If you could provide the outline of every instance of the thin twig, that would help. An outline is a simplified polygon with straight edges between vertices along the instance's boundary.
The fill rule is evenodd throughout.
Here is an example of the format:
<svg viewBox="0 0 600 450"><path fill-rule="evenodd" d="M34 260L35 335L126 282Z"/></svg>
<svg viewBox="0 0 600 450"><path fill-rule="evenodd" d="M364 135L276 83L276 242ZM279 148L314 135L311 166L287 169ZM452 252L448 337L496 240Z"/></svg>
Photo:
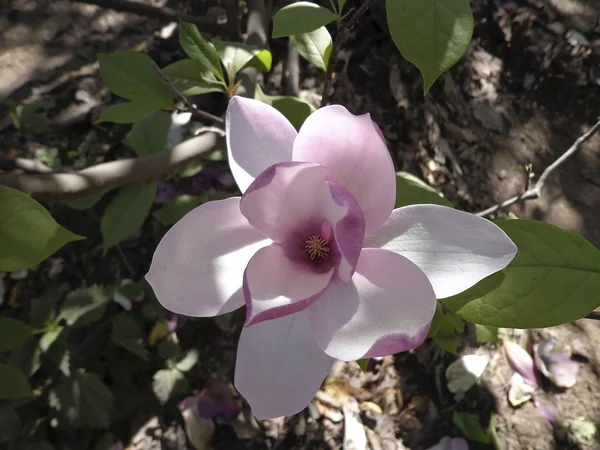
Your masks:
<svg viewBox="0 0 600 450"><path fill-rule="evenodd" d="M229 31L230 36L235 42L241 41L241 29L239 13L239 0L225 0L224 4L226 12L227 18L227 24Z"/></svg>
<svg viewBox="0 0 600 450"><path fill-rule="evenodd" d="M329 101L331 87L333 80L333 75L339 53L350 31L357 22L364 14L370 6L374 4L376 0L364 0L363 4L360 7L342 27L339 31L334 43L332 51L329 60L326 78L320 107L326 106Z"/></svg>
<svg viewBox="0 0 600 450"><path fill-rule="evenodd" d="M27 172L40 173L51 173L55 171L44 164L40 161L36 159L34 160L30 159L18 158L10 158L0 155L0 169L5 170L22 170Z"/></svg>
<svg viewBox="0 0 600 450"><path fill-rule="evenodd" d="M172 21L182 20L197 25L200 31L213 35L228 35L228 29L224 26L204 17L199 17L179 12L173 9L166 7L159 8L144 3L125 0L70 0L75 2L91 4L99 6L103 8L111 9L123 12L136 14L142 16Z"/></svg>
<svg viewBox="0 0 600 450"><path fill-rule="evenodd" d="M568 150L563 153L559 158L546 168L535 184L520 195L514 197L487 209L476 214L477 216L484 217L497 211L522 201L539 198L542 194L543 188L550 174L581 148L582 145L600 130L600 118L593 127L577 139Z"/></svg>
<svg viewBox="0 0 600 450"><path fill-rule="evenodd" d="M269 21L267 14L267 6L264 0L247 0L247 10L248 8L246 33L247 35L247 44L263 49L268 49L268 43L267 28ZM261 72L257 69L253 68L247 68L239 74L239 79L241 83L239 89L239 93L250 98L254 98L255 86L260 77Z"/></svg>
<svg viewBox="0 0 600 450"><path fill-rule="evenodd" d="M153 60L152 65L153 68L165 82L174 95L182 102L186 105L187 111L191 113L198 118L212 121L220 124L224 124L224 120L220 117L215 116L207 112L203 111L199 109L186 97L181 94L168 77L158 66Z"/></svg>
<svg viewBox="0 0 600 450"><path fill-rule="evenodd" d="M223 143L221 134L209 132L190 139L162 152L143 157L124 159L100 164L78 171L70 173L30 174L10 174L0 175L0 185L8 186L22 191L39 200L48 201L63 201L96 193L103 190L120 186L147 181L153 181L162 179L168 174L175 173L187 164L197 160Z"/></svg>

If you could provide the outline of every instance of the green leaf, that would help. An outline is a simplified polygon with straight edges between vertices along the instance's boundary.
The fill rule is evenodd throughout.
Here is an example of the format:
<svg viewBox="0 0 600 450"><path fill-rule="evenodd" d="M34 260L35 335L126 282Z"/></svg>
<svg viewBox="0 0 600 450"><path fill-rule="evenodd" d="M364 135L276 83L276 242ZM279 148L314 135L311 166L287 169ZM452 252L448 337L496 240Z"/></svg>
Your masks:
<svg viewBox="0 0 600 450"><path fill-rule="evenodd" d="M184 96L199 95L214 92L220 92L227 93L227 89L223 82L218 81L212 73L203 68L201 64L191 59L183 59L172 64L164 68L163 71L169 78L178 91Z"/></svg>
<svg viewBox="0 0 600 450"><path fill-rule="evenodd" d="M120 51L115 53L105 54L98 54L100 76L109 89L117 95L137 103L156 109L173 107L173 95L159 74L154 69L153 62L147 55L133 51Z"/></svg>
<svg viewBox="0 0 600 450"><path fill-rule="evenodd" d="M300 1L287 6L279 10L275 15L273 19L273 30L272 37L276 38L307 33L311 32L336 20L338 17L335 13L326 8L310 2Z"/></svg>
<svg viewBox="0 0 600 450"><path fill-rule="evenodd" d="M219 81L225 83L219 55L214 45L203 38L196 25L180 21L179 24L179 42L186 54L193 60L200 64L204 71L211 71Z"/></svg>
<svg viewBox="0 0 600 450"><path fill-rule="evenodd" d="M496 222L517 245L519 252L507 268L485 279L470 289L456 296L441 300L445 305L465 320L484 325L509 328L544 328L570 322L583 317L600 305L600 251L582 237L546 223L529 220L511 219Z"/></svg>
<svg viewBox="0 0 600 450"><path fill-rule="evenodd" d="M356 361L356 362L362 371L364 374L365 372L366 374L369 361L369 358L365 358L367 359L361 359Z"/></svg>
<svg viewBox="0 0 600 450"><path fill-rule="evenodd" d="M27 342L32 335L33 331L30 326L19 320L11 318L0 317L0 352L10 351L20 347Z"/></svg>
<svg viewBox="0 0 600 450"><path fill-rule="evenodd" d="M105 290L98 286L92 286L88 288L75 290L68 294L61 308L60 319L64 319L69 326L76 327L84 326L99 320L103 315L107 305L110 299Z"/></svg>
<svg viewBox="0 0 600 450"><path fill-rule="evenodd" d="M301 126L309 115L315 111L314 107L308 103L301 100L295 97L289 96L269 96L264 93L257 83L255 90L255 99L272 106L283 114L292 124L298 131Z"/></svg>
<svg viewBox="0 0 600 450"><path fill-rule="evenodd" d="M220 58L228 73L230 81L234 80L238 72L247 67L252 67L267 72L271 70L272 60L272 54L267 50L261 49L245 44L233 42L221 41L217 39L213 39L213 43L218 51Z"/></svg>
<svg viewBox="0 0 600 450"><path fill-rule="evenodd" d="M337 0L338 6L339 7L338 11L340 16L341 16L344 8L347 1L348 0Z"/></svg>
<svg viewBox="0 0 600 450"><path fill-rule="evenodd" d="M436 79L456 63L465 54L472 36L473 28L473 17L468 0L386 0L387 17L389 29L394 42L404 58L416 65L422 73L424 80L424 92L426 95Z"/></svg>
<svg viewBox="0 0 600 450"><path fill-rule="evenodd" d="M160 108L153 105L136 102L125 102L114 105L112 105L104 109L95 123L110 122L121 124L126 124L135 122L149 116Z"/></svg>
<svg viewBox="0 0 600 450"><path fill-rule="evenodd" d="M484 430L480 424L477 416L473 414L460 412L455 411L453 415L453 423L461 432L466 439L486 444L490 444L492 442L492 438L489 432Z"/></svg>
<svg viewBox="0 0 600 450"><path fill-rule="evenodd" d="M197 350L193 349L187 351L183 357L175 364L175 368L182 372L187 372L193 368L197 363L199 358Z"/></svg>
<svg viewBox="0 0 600 450"><path fill-rule="evenodd" d="M331 35L325 27L322 27L308 33L295 35L291 37L292 43L299 53L302 56L317 67L326 72L333 45Z"/></svg>
<svg viewBox="0 0 600 450"><path fill-rule="evenodd" d="M124 348L142 359L147 361L148 357L148 351L146 348L141 328L137 322L132 317L127 314L120 314L114 318L111 339L113 343Z"/></svg>
<svg viewBox="0 0 600 450"><path fill-rule="evenodd" d="M156 183L150 182L148 183L140 183L124 187L115 196L110 202L105 211L101 220L101 230L103 238L103 253L105 254L110 248L134 234L140 229L149 213L156 196Z"/></svg>
<svg viewBox="0 0 600 450"><path fill-rule="evenodd" d="M21 369L24 373L30 377L34 375L41 366L41 358L42 350L38 347L38 342L34 340L30 340L26 344L12 352L9 357L7 362L11 365Z"/></svg>
<svg viewBox="0 0 600 450"><path fill-rule="evenodd" d="M396 172L396 208L416 204L435 204L444 206L453 207L452 203L443 197L442 194L417 177L407 172Z"/></svg>
<svg viewBox="0 0 600 450"><path fill-rule="evenodd" d="M203 203L203 199L197 196L181 195L170 200L163 205L161 209L153 215L158 219L160 223L166 226L174 224L184 217L190 211Z"/></svg>
<svg viewBox="0 0 600 450"><path fill-rule="evenodd" d="M127 142L138 156L145 156L161 152L166 149L167 139L171 125L171 115L164 111L158 111L150 116L135 123L126 137Z"/></svg>
<svg viewBox="0 0 600 450"><path fill-rule="evenodd" d="M443 349L453 354L457 354L457 333L461 333L464 329L464 322L458 317L451 312L444 312L443 306L438 302L436 305L436 311L427 337L433 338L434 343Z"/></svg>
<svg viewBox="0 0 600 450"><path fill-rule="evenodd" d="M71 426L76 427L107 428L110 422L110 413L113 407L114 400L111 392L96 374L79 372L72 377L64 379L55 391L52 391L49 400L52 407L63 415Z"/></svg>
<svg viewBox="0 0 600 450"><path fill-rule="evenodd" d="M161 404L165 404L173 394L177 393L184 392L188 389L188 384L183 373L179 370L175 368L170 369L163 369L158 371L154 374L152 386L154 393Z"/></svg>
<svg viewBox="0 0 600 450"><path fill-rule="evenodd" d="M83 210L88 209L95 205L105 194L112 189L106 189L89 195L85 196L66 201L65 203L71 208L77 210Z"/></svg>
<svg viewBox="0 0 600 450"><path fill-rule="evenodd" d="M0 271L8 272L22 270L34 266L47 258L67 243L83 239L60 225L53 219L49 212L36 201L20 191L0 185Z"/></svg>
<svg viewBox="0 0 600 450"><path fill-rule="evenodd" d="M0 363L0 399L8 399L10 400L28 398L33 397L33 393L29 385L26 375L20 369L8 364Z"/></svg>
<svg viewBox="0 0 600 450"><path fill-rule="evenodd" d="M475 324L476 334L476 339L478 344L483 344L493 342L497 342L501 339L501 335L504 334L505 330L501 328L488 326L479 324Z"/></svg>

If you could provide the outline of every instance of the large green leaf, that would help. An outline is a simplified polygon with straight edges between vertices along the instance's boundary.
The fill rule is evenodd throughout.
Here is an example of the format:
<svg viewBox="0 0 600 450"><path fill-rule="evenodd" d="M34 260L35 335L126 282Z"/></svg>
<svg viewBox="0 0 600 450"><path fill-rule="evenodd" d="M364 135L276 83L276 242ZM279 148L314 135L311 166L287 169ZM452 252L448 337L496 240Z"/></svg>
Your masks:
<svg viewBox="0 0 600 450"><path fill-rule="evenodd" d="M149 183L140 183L128 186L119 191L111 201L107 207L101 220L101 230L103 238L103 249L104 253L112 247L135 233L140 229L144 222L156 197L156 185L153 181Z"/></svg>
<svg viewBox="0 0 600 450"><path fill-rule="evenodd" d="M267 72L271 70L272 58L270 51L254 47L246 44L233 42L221 41L214 38L213 42L228 73L230 81L234 80L238 72L247 67L252 67Z"/></svg>
<svg viewBox="0 0 600 450"><path fill-rule="evenodd" d="M331 35L325 27L322 27L307 33L295 35L291 37L292 43L299 53L302 56L317 67L326 72L333 45Z"/></svg>
<svg viewBox="0 0 600 450"><path fill-rule="evenodd" d="M224 83L217 80L213 73L203 68L201 64L191 59L184 59L171 64L162 70L169 78L178 91L184 96L199 95L214 92L220 92L227 93L227 89Z"/></svg>
<svg viewBox="0 0 600 450"><path fill-rule="evenodd" d="M11 351L23 345L32 335L33 331L30 326L19 320L11 318L0 317L0 352Z"/></svg>
<svg viewBox="0 0 600 450"><path fill-rule="evenodd" d="M270 96L265 94L262 90L259 85L256 85L255 94L255 99L270 105L282 113L292 124L298 131L307 117L315 111L314 107L308 103L299 99L300 98L289 96Z"/></svg>
<svg viewBox="0 0 600 450"><path fill-rule="evenodd" d="M109 89L117 95L143 105L152 106L156 109L173 107L173 94L160 76L153 67L153 62L147 55L133 51L122 51L113 53L98 55L100 76Z"/></svg>
<svg viewBox="0 0 600 450"><path fill-rule="evenodd" d="M85 238L71 232L57 223L46 209L37 202L22 192L5 186L0 186L0 271L13 271L22 270L34 266L47 258L67 243Z"/></svg>
<svg viewBox="0 0 600 450"><path fill-rule="evenodd" d="M111 392L96 374L79 372L72 377L64 379L56 390L50 392L49 402L52 408L60 412L70 426L77 427L107 428L110 421L110 413L113 407L114 400Z"/></svg>
<svg viewBox="0 0 600 450"><path fill-rule="evenodd" d="M171 117L169 113L162 111L157 111L152 115L135 123L131 130L126 137L127 142L132 148L138 156L145 156L160 152L166 149L167 139L171 124Z"/></svg>
<svg viewBox="0 0 600 450"><path fill-rule="evenodd" d="M396 172L396 208L409 205L418 204L436 204L444 206L453 207L452 203L443 197L439 192L417 177L407 172Z"/></svg>
<svg viewBox="0 0 600 450"><path fill-rule="evenodd" d="M148 351L145 345L141 328L137 321L128 314L124 313L114 317L111 339L113 343L124 348L134 354L145 360L148 360Z"/></svg>
<svg viewBox="0 0 600 450"><path fill-rule="evenodd" d="M88 288L78 289L69 293L61 307L59 318L64 319L69 326L78 327L84 326L99 320L103 315L110 298L106 290L99 286L94 285Z"/></svg>
<svg viewBox="0 0 600 450"><path fill-rule="evenodd" d="M179 24L179 40L180 44L188 56L193 60L200 64L204 71L209 71L213 73L220 82L225 82L219 55L214 45L203 38L196 25L180 21Z"/></svg>
<svg viewBox="0 0 600 450"><path fill-rule="evenodd" d="M173 394L187 391L188 383L183 373L178 368L172 368L170 369L163 369L156 372L153 377L152 388L154 393L161 404L165 404Z"/></svg>
<svg viewBox="0 0 600 450"><path fill-rule="evenodd" d="M109 189L105 189L92 194L76 198L65 202L70 208L77 210L84 210L90 208L100 201L105 194L111 190L110 187Z"/></svg>
<svg viewBox="0 0 600 450"><path fill-rule="evenodd" d="M458 295L442 300L446 306L468 321L490 326L512 328L542 328L570 322L583 317L600 305L600 251L582 237L546 223L529 220L512 219L496 222L516 244L519 250L518 254L507 268L483 280L472 288Z"/></svg>
<svg viewBox="0 0 600 450"><path fill-rule="evenodd" d="M118 104L112 105L104 109L95 123L108 122L112 122L120 124L125 124L135 122L149 116L160 108L154 105L137 102L124 102Z"/></svg>
<svg viewBox="0 0 600 450"><path fill-rule="evenodd" d="M275 38L301 34L311 32L336 20L338 16L330 10L317 4L304 1L300 1L287 6L279 10L275 15L273 19L273 30L272 37Z"/></svg>
<svg viewBox="0 0 600 450"><path fill-rule="evenodd" d="M9 399L11 400L16 399L29 398L33 396L33 393L30 387L26 376L20 369L8 364L0 363L0 399Z"/></svg>
<svg viewBox="0 0 600 450"><path fill-rule="evenodd" d="M455 64L465 54L472 36L473 28L473 17L468 0L387 0L386 5L388 25L394 42L404 57L418 67L424 77L424 92L427 93L437 78Z"/></svg>

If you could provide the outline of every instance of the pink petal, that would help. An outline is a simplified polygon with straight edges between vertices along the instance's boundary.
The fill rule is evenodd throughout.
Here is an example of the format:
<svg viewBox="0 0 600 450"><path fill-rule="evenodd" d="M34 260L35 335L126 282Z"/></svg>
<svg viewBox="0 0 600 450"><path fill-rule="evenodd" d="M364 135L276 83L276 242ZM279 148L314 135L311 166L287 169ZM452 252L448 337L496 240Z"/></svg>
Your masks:
<svg viewBox="0 0 600 450"><path fill-rule="evenodd" d="M256 100L235 96L230 100L226 116L226 135L229 163L231 171L242 194L252 182L257 175L275 163L292 160L293 143L297 135L296 130L284 116L274 108Z"/></svg>
<svg viewBox="0 0 600 450"><path fill-rule="evenodd" d="M319 273L304 264L291 260L287 257L283 248L275 244L259 250L251 259L244 274L244 291L247 308L247 316L246 325L249 326L259 322L284 316L304 309L317 299L323 290L328 286L334 272L334 267L324 273Z"/></svg>
<svg viewBox="0 0 600 450"><path fill-rule="evenodd" d="M326 353L335 358L347 361L388 355L418 347L425 339L435 311L436 301L433 290L424 273L406 258L387 250L375 249L363 249L352 282L347 284L335 280L309 309L311 316L311 325L317 341Z"/></svg>
<svg viewBox="0 0 600 450"><path fill-rule="evenodd" d="M509 341L504 341L504 349L508 362L512 369L522 377L526 383L535 388L539 387L539 383L535 371L533 360L529 354L524 348L517 344Z"/></svg>
<svg viewBox="0 0 600 450"><path fill-rule="evenodd" d="M270 241L252 227L240 212L239 207L240 197L235 197L224 200L211 202L202 205L190 212L167 232L157 247L148 273L146 277L159 301L165 308L178 314L190 316L208 317L226 313L241 307L244 303L242 286L244 270L253 254L262 247L269 245Z"/></svg>
<svg viewBox="0 0 600 450"><path fill-rule="evenodd" d="M364 213L367 231L374 231L387 220L394 206L395 200L395 173L392 161L382 134L379 128L371 119L369 115L355 116L338 104L319 109L306 119L294 144L293 161L316 162L329 169L333 180L343 186L355 197Z"/></svg>
<svg viewBox="0 0 600 450"><path fill-rule="evenodd" d="M566 388L570 388L576 383L579 367L579 363L572 360L570 352L554 352L555 343L551 341L544 341L535 344L533 350L535 367L542 372L544 376L554 383L557 387Z"/></svg>
<svg viewBox="0 0 600 450"><path fill-rule="evenodd" d="M248 327L243 327L238 348L235 376L235 384L237 389L247 400L255 416L263 419L296 414L310 403L333 364L333 359L325 354L319 347L311 334L307 310L274 320L267 321Z"/></svg>
<svg viewBox="0 0 600 450"><path fill-rule="evenodd" d="M260 174L248 189L240 203L240 208L243 214L254 227L276 242L281 243L296 239L301 236L302 241L311 235L302 236L302 230L316 225L320 226L322 221L327 221L334 231L336 244L340 251L342 258L338 275L347 282L351 277L363 245L364 233L364 216L356 201L349 192L337 184L326 180L329 172L323 167L313 163L292 163L288 162L274 165Z"/></svg>
<svg viewBox="0 0 600 450"><path fill-rule="evenodd" d="M428 450L469 450L467 441L461 438L453 438L446 436L441 439L435 446L429 448Z"/></svg>
<svg viewBox="0 0 600 450"><path fill-rule="evenodd" d="M382 227L366 237L364 246L388 249L407 257L424 271L432 284L438 299L455 295L471 287L488 276L506 267L517 253L517 247L499 227L487 220L468 213L437 205L413 205L393 210L390 218Z"/></svg>

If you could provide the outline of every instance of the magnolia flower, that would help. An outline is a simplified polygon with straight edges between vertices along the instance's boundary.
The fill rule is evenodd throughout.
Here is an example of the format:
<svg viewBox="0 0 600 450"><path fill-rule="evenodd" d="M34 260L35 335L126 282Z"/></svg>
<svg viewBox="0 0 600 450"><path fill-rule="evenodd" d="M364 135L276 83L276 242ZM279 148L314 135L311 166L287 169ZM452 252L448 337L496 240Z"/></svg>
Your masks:
<svg viewBox="0 0 600 450"><path fill-rule="evenodd" d="M504 232L493 223L470 214L435 205L417 205L394 209L396 187L394 168L382 134L369 115L355 116L341 106L326 106L308 117L299 132L275 109L258 101L235 97L230 102L226 117L229 166L243 196L202 204L170 229L157 248L147 278L162 305L177 314L206 317L227 313L246 304L247 322L240 335L234 383L258 417L267 418L298 413L312 400L336 358L347 361L389 355L418 347L426 338L436 306L436 299L456 295L509 264L518 250Z"/></svg>

